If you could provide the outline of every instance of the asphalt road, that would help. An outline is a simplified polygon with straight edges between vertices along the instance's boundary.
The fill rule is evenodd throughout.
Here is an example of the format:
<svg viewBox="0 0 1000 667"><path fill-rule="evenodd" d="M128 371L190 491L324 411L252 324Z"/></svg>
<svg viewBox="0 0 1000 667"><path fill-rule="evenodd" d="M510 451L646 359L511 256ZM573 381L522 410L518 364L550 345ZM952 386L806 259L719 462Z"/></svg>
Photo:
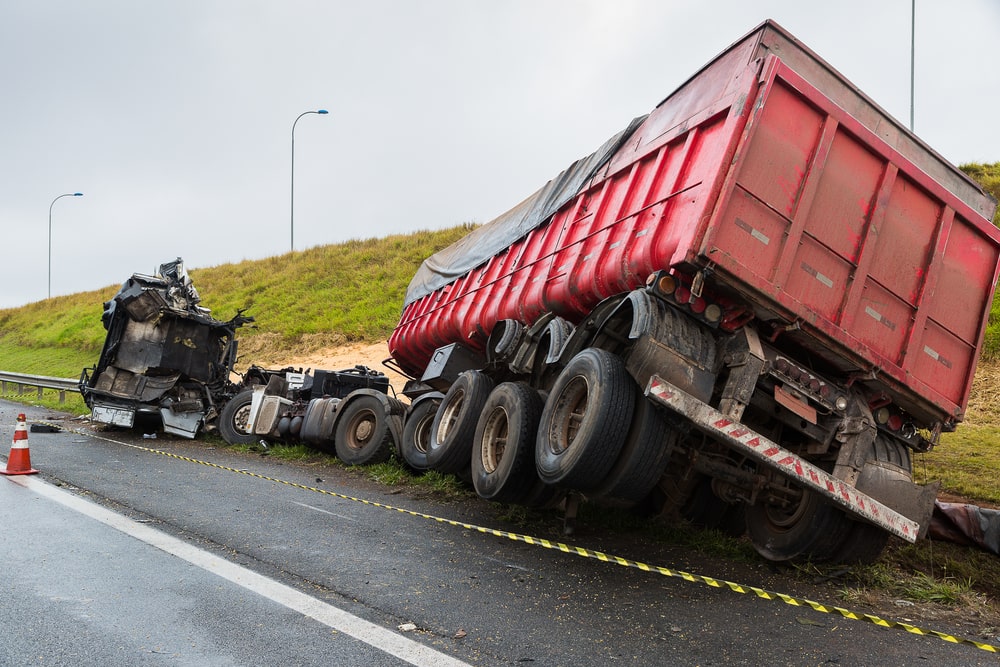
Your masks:
<svg viewBox="0 0 1000 667"><path fill-rule="evenodd" d="M6 581L0 613L0 665L353 665L442 664L564 666L631 665L997 665L996 654L787 604L543 548L419 516L410 512L521 533L523 527L503 525L497 506L477 501L444 501L416 493L397 493L343 468L286 463L158 434L154 441L132 432L86 433L85 426L64 423L82 432L30 433L31 462L41 473L30 478L0 478L1 582ZM741 565L736 575L726 563L634 536L610 536L584 526L572 539L559 537L555 520L549 537L646 563L816 599L818 592L760 565ZM27 412L29 422L52 418L51 412L0 401L0 442L10 442L17 412ZM961 635L969 629L937 626L932 629Z"/></svg>

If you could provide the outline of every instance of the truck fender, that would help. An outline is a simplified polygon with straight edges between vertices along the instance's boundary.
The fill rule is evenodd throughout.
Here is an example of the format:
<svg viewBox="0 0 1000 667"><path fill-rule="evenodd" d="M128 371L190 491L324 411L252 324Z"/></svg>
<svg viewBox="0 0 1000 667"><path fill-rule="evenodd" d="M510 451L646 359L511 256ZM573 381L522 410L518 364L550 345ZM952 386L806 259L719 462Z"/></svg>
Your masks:
<svg viewBox="0 0 1000 667"><path fill-rule="evenodd" d="M603 299L574 330L560 352L558 364L563 367L577 354L584 349L591 346L602 347L594 342L598 332L603 328L610 317L615 313L622 302L628 298L627 292Z"/></svg>
<svg viewBox="0 0 1000 667"><path fill-rule="evenodd" d="M561 366L559 362L563 351L574 330L574 326L567 320L549 313L527 332L522 341L514 360L509 364L509 368L516 373L530 373L538 386L548 386Z"/></svg>
<svg viewBox="0 0 1000 667"><path fill-rule="evenodd" d="M541 364L547 365L557 362L574 329L573 324L557 316L547 326L538 338L537 349L535 356L536 369L541 370ZM544 352L544 356L540 358L538 351Z"/></svg>
<svg viewBox="0 0 1000 667"><path fill-rule="evenodd" d="M422 395L410 403L407 409L407 414L423 402L429 400L440 400L444 398L444 393L437 391L433 391Z"/></svg>
<svg viewBox="0 0 1000 667"><path fill-rule="evenodd" d="M698 322L648 291L640 289L631 292L611 307L601 321L595 324L590 346L606 349L620 355L630 348L626 368L640 386L645 386L652 375L657 374L704 401L711 396L717 374L716 364L717 346L714 336Z"/></svg>
<svg viewBox="0 0 1000 667"><path fill-rule="evenodd" d="M505 362L515 354L525 334L525 327L520 321L512 319L504 319L496 323L488 338L486 346L487 363Z"/></svg>
<svg viewBox="0 0 1000 667"><path fill-rule="evenodd" d="M332 433L336 433L338 422L348 406L362 396L370 396L380 400L385 410L396 453L402 440L403 419L407 407L400 401L378 390L367 388L362 388L351 392L338 404L332 427Z"/></svg>

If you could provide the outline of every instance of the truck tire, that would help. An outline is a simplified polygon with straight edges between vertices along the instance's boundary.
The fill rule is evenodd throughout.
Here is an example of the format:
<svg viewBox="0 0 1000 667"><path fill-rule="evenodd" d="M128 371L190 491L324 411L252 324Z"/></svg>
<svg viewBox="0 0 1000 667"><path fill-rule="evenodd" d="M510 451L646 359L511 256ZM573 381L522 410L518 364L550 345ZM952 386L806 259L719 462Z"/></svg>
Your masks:
<svg viewBox="0 0 1000 667"><path fill-rule="evenodd" d="M888 532L872 524L852 519L845 514L845 520L850 524L846 535L836 546L831 549L829 559L838 563L860 563L867 564L876 561L887 544L890 536ZM868 463L876 465L881 476L898 479L902 479L912 482L912 462L909 451L906 447L889 438L878 435L873 443L872 450L867 459Z"/></svg>
<svg viewBox="0 0 1000 667"><path fill-rule="evenodd" d="M636 391L622 359L610 352L597 348L587 348L573 357L555 380L542 413L536 445L536 469L543 482L573 490L589 492L598 486L608 474L621 452L633 413Z"/></svg>
<svg viewBox="0 0 1000 667"><path fill-rule="evenodd" d="M434 417L427 449L427 460L430 468L446 474L464 474L467 481L471 482L471 451L477 423L483 407L493 387L493 381L481 371L470 370L461 373L445 395Z"/></svg>
<svg viewBox="0 0 1000 667"><path fill-rule="evenodd" d="M534 449L543 403L537 392L525 383L506 382L496 386L490 394L482 410L474 436L471 467L474 488L480 497L498 502L520 503L538 480L534 464Z"/></svg>
<svg viewBox="0 0 1000 667"><path fill-rule="evenodd" d="M754 548L767 559L773 561L787 561L806 556L819 561L830 559L829 546L840 543L846 536L851 522L843 512L825 500L820 494L800 488L801 493L796 501L784 507L762 501L745 507L746 529Z"/></svg>
<svg viewBox="0 0 1000 667"><path fill-rule="evenodd" d="M219 416L218 427L221 435L226 442L231 445L256 443L259 438L250 431L249 417L253 393L253 389L246 389L235 396L224 406Z"/></svg>
<svg viewBox="0 0 1000 667"><path fill-rule="evenodd" d="M427 455L434 417L441 403L441 399L426 399L417 403L410 411L405 420L402 434L401 451L401 457L409 467L415 471L424 471L430 468Z"/></svg>
<svg viewBox="0 0 1000 667"><path fill-rule="evenodd" d="M389 416L382 401L373 396L358 396L348 402L338 417L335 432L335 448L337 456L347 465L364 465L383 462L390 458L393 445L389 424Z"/></svg>
<svg viewBox="0 0 1000 667"><path fill-rule="evenodd" d="M727 535L737 537L743 534L745 530L744 504L727 502L716 495L712 489L712 478L703 475L696 483L692 493L681 509L681 515L689 522L697 527L717 530Z"/></svg>
<svg viewBox="0 0 1000 667"><path fill-rule="evenodd" d="M679 435L668 420L666 414L650 400L644 397L641 390L635 386L636 404L634 415L618 460L595 492L596 495L631 504L639 503L650 493L660 479L679 440Z"/></svg>

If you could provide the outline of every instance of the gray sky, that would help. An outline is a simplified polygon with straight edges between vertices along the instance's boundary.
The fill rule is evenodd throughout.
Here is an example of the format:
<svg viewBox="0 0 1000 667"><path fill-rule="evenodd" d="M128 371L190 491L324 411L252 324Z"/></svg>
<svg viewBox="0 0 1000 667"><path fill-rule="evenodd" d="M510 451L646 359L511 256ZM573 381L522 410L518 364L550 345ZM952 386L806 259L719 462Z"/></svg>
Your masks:
<svg viewBox="0 0 1000 667"><path fill-rule="evenodd" d="M329 115L305 115L295 127L295 249L489 220L511 207L657 103L710 59L768 17L776 20L905 124L910 114L910 0L353 0L4 0L0 8L0 77L5 95L0 110L0 230L4 255L0 309L47 298L49 204L62 193L82 192L85 196L60 198L52 207L52 296L120 284L134 272L151 273L160 263L182 256L190 269L284 254L290 247L291 126L300 113L323 108ZM995 50L1000 31L1000 0L916 0L916 133L953 163L1000 161L1000 67Z"/></svg>

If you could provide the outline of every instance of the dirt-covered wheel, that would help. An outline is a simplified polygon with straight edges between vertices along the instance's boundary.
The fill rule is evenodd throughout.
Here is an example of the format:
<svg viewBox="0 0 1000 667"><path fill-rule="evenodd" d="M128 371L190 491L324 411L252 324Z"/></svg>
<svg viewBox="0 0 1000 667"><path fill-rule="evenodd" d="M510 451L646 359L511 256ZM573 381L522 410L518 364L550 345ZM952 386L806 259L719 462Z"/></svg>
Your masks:
<svg viewBox="0 0 1000 667"><path fill-rule="evenodd" d="M427 460L429 468L444 473L464 475L471 483L471 452L476 426L484 404L493 388L493 381L482 372L471 370L461 373L445 395L434 417L427 449Z"/></svg>
<svg viewBox="0 0 1000 667"><path fill-rule="evenodd" d="M596 495L633 505L645 499L660 479L679 440L679 433L668 420L666 413L652 402L644 397L638 386L634 386L636 397L635 412L619 458L595 492Z"/></svg>
<svg viewBox="0 0 1000 667"><path fill-rule="evenodd" d="M337 421L335 432L335 448L338 458L350 465L366 465L385 461L391 456L393 443L389 426L389 416L382 401L373 396L358 396L347 403Z"/></svg>
<svg viewBox="0 0 1000 667"><path fill-rule="evenodd" d="M681 516L693 525L703 528L714 529L731 536L741 536L745 530L744 504L728 502L717 496L712 487L712 478L703 475L693 486L693 491L680 510Z"/></svg>
<svg viewBox="0 0 1000 667"><path fill-rule="evenodd" d="M573 490L591 491L603 481L620 454L634 410L635 388L621 358L610 352L597 348L587 348L573 357L555 380L543 410L536 442L536 468L541 481Z"/></svg>
<svg viewBox="0 0 1000 667"><path fill-rule="evenodd" d="M771 560L787 560L806 556L811 560L838 563L870 563L876 561L889 540L889 533L874 525L855 519L817 494L801 490L798 501L780 508L773 505L757 504L746 508L747 531L757 551ZM872 486L897 483L901 481L912 482L912 465L908 449L900 443L880 435L875 438L868 451L858 484ZM788 491L796 488L789 485Z"/></svg>
<svg viewBox="0 0 1000 667"><path fill-rule="evenodd" d="M866 457L866 466L862 471L859 486L865 483L880 484L890 484L901 481L912 482L912 462L909 451L905 446L890 438L877 435ZM857 520L852 520L845 516L850 524L846 534L837 544L830 549L830 561L846 563L871 563L877 560L888 543L890 535L887 531L872 524Z"/></svg>
<svg viewBox="0 0 1000 667"><path fill-rule="evenodd" d="M242 444L250 444L256 442L258 438L251 432L251 424L249 423L253 393L253 389L246 389L238 394L225 404L218 419L218 428L221 435L226 442L231 445Z"/></svg>
<svg viewBox="0 0 1000 667"><path fill-rule="evenodd" d="M496 386L487 399L478 421L473 443L471 468L474 488L480 497L499 502L520 503L538 480L534 462L534 448L543 402L538 393L525 383L506 382Z"/></svg>
<svg viewBox="0 0 1000 667"><path fill-rule="evenodd" d="M850 521L843 512L829 503L819 494L788 483L780 495L781 501L776 496L745 507L745 516L747 533L754 547L762 556L772 561L787 561L807 556L816 560L830 560L829 546L840 542L850 529Z"/></svg>
<svg viewBox="0 0 1000 667"><path fill-rule="evenodd" d="M431 431L435 415L442 400L429 398L416 403L407 414L402 433L401 452L401 457L409 467L416 471L425 471L431 467L427 459L427 453L431 437Z"/></svg>

